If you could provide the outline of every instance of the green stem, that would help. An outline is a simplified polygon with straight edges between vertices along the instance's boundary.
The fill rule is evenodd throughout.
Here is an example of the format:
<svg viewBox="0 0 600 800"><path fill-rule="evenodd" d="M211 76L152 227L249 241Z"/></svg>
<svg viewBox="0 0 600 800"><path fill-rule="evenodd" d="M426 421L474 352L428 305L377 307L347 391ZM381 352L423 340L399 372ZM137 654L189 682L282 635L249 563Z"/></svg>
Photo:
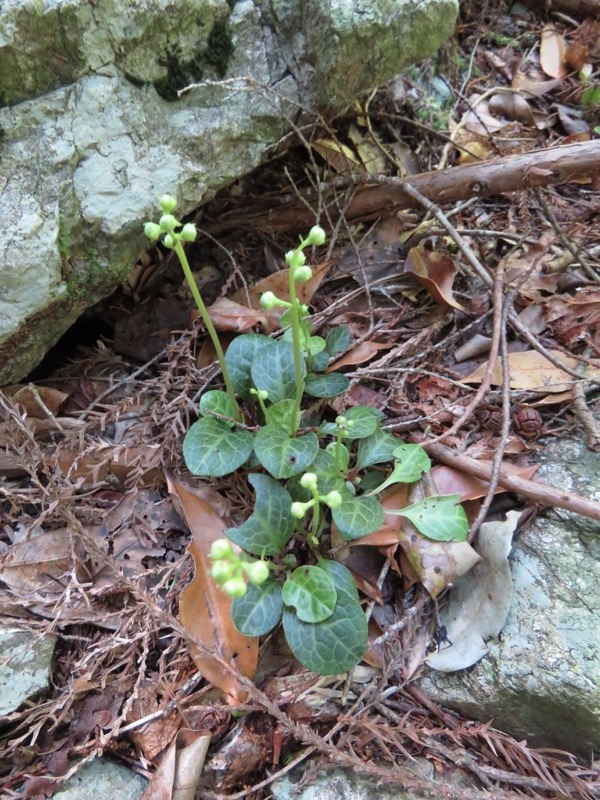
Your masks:
<svg viewBox="0 0 600 800"><path fill-rule="evenodd" d="M238 422L242 422L242 417L225 361L224 355L221 344L214 326L197 286L184 250L180 240L175 238L174 250L179 260L186 279L205 326L215 349L222 373L226 389L231 403L235 411L235 417Z"/></svg>
<svg viewBox="0 0 600 800"><path fill-rule="evenodd" d="M334 462L337 472L341 472L340 455L341 457L341 447L343 434L341 429L337 432Z"/></svg>
<svg viewBox="0 0 600 800"><path fill-rule="evenodd" d="M318 546L318 537L320 522L320 502L317 496L315 505L313 507L313 512L311 528L311 536L314 544Z"/></svg>
<svg viewBox="0 0 600 800"><path fill-rule="evenodd" d="M294 251L294 257L289 267L289 292L291 304L291 320L295 373L296 394L294 402L294 406L290 422L290 433L291 437L295 437L298 427L298 420L301 402L304 391L304 381L302 371L302 356L300 342L300 314L299 312L300 304L297 297L295 283L296 254L300 252L302 245Z"/></svg>

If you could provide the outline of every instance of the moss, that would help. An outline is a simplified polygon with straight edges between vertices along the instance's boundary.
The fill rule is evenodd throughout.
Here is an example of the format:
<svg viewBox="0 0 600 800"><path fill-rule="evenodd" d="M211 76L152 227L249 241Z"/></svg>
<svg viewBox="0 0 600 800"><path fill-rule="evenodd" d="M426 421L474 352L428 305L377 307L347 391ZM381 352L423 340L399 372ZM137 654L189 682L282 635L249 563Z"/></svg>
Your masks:
<svg viewBox="0 0 600 800"><path fill-rule="evenodd" d="M173 101L178 100L178 91L190 84L200 82L208 71L221 78L226 75L228 67L234 48L231 32L227 21L217 21L213 27L209 35L206 48L197 52L193 59L183 60L179 47L172 47L158 63L166 68L167 74L153 84L158 94L166 100Z"/></svg>

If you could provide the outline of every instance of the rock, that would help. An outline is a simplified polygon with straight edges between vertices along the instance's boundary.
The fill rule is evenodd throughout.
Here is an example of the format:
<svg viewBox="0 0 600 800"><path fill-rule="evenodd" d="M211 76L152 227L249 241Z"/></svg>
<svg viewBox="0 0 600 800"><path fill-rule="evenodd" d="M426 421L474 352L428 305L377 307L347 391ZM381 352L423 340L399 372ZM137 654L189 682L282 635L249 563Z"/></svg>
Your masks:
<svg viewBox="0 0 600 800"><path fill-rule="evenodd" d="M139 800L147 786L147 781L124 766L98 758L79 771L64 784L62 788L52 796L57 800L98 800L98 798L106 798L122 800Z"/></svg>
<svg viewBox="0 0 600 800"><path fill-rule="evenodd" d="M52 636L40 635L24 630L9 630L0 632L0 717L7 715L16 710L28 699L47 688L50 675L50 668L56 640Z"/></svg>
<svg viewBox="0 0 600 800"><path fill-rule="evenodd" d="M0 111L0 385L22 379L41 359L49 348L85 309L113 291L128 274L145 245L142 223L157 216L156 196L167 191L178 196L178 214L185 215L259 163L267 148L278 142L301 116L300 104L332 115L345 109L357 95L388 80L406 66L433 52L454 29L457 0L422 0L417 4L395 0L334 0L325 4L317 0L274 0L266 5L245 0L189 0L168 4L141 0L133 6L110 0L41 0L8 0L0 5L0 101L11 106ZM176 91L192 83L199 86L178 99Z"/></svg>
<svg viewBox="0 0 600 800"><path fill-rule="evenodd" d="M420 684L434 700L471 718L491 722L494 726L534 746L564 749L587 758L591 752L600 750L600 643L598 632L600 609L600 523L559 509L553 509L539 516L517 536L511 558L514 587L513 602L499 642L493 644L489 655L469 670L448 674L428 670ZM546 445L537 458L541 465L535 479L559 489L567 489L600 502L600 454L590 452L579 442L553 440Z"/></svg>

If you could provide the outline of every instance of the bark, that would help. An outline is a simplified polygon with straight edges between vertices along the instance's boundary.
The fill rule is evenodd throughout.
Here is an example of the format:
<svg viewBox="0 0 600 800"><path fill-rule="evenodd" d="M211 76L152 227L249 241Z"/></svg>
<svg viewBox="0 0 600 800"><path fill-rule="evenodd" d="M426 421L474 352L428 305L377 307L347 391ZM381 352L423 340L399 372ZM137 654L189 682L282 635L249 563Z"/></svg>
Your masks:
<svg viewBox="0 0 600 800"><path fill-rule="evenodd" d="M416 175L406 179L384 178L379 176L352 178L340 177L314 191L303 194L301 202L296 194L267 196L260 199L258 210L250 213L243 211L249 204L247 198L228 199L229 211L219 216L217 228L244 225L270 233L292 230L301 230L314 224L319 207L319 196L334 223L343 211L349 224L384 217L415 206L415 201L403 190L402 185L407 182L435 204L441 205L475 197L483 197L576 181L580 183L597 181L600 174L600 139L560 146ZM344 186L355 192L345 204L340 194ZM367 182L379 184L357 188L357 184ZM327 221L322 212L320 218L322 225ZM257 208L256 197L252 205Z"/></svg>

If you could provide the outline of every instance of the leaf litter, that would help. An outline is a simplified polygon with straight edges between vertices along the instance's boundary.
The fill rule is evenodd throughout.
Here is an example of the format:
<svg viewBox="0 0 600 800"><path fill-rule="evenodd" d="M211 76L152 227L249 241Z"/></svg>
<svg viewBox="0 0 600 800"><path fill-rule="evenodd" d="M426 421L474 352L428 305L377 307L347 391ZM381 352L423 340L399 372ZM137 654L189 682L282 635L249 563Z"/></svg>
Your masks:
<svg viewBox="0 0 600 800"><path fill-rule="evenodd" d="M404 762L424 753L448 773L459 750L442 748L429 732L442 718L455 744L504 773L506 789L517 786L530 796L592 796L590 774L565 754L537 751L490 727L460 721L424 703L410 686L428 661L461 669L495 637L509 597L506 553L516 512L509 511L501 543L493 554L475 542L431 541L401 516L386 515L382 529L340 551L372 605L368 661L347 682L337 675L325 679L302 672L275 635L261 643L238 636L228 619L226 598L207 579L207 548L230 522L249 517L249 501L241 484L217 479L205 490L181 471L181 439L196 414L197 397L218 376L195 326L174 337L192 317L168 259L155 249L146 254L122 299L130 313L110 347L101 341L43 381L5 388L0 396L1 539L0 602L7 621L56 635L60 646L47 699L12 713L6 723L4 781L13 795L29 774L26 796L55 787L73 758L92 758L98 741L154 780L147 792L175 796L182 782L208 796L232 796L261 783L302 745L335 763L367 769L376 779L405 781ZM406 439L443 435L462 415L488 371L494 299L487 285L473 276L439 224L413 210L375 222L356 221L302 290L316 310L322 334L342 322L349 325L355 346L337 363L353 381L345 404L369 404L384 410L393 429ZM476 410L445 442L492 468L503 419L500 389L508 377L511 403L526 411L539 402L554 406L532 437L509 431L501 470L532 478L527 455L539 448L538 435L561 435L583 423L573 403L577 384L592 390L598 379L597 209L585 184L569 184L543 193L477 201L454 210L453 222L492 271L506 269L506 290L545 348L543 353L509 332L509 377L494 360L490 383ZM542 141L549 147L572 125L580 136L592 135L578 71L599 61L593 19L574 27L559 20L552 29L528 22L534 49L524 55L516 38L506 45L484 44L470 15L457 41L485 77L486 86L464 74L466 100L440 117L423 86L407 73L392 91L354 109L355 122L315 136L312 156L300 145L285 156L292 187L278 174L278 207L307 190L306 163L328 180L328 171L405 174L402 146L423 169L532 150ZM202 209L204 229L219 242L201 279L216 292L211 313L224 338L243 330L275 331L279 319L258 308L258 298L265 289L286 297L286 270L268 271L294 243L298 225L268 229L285 215L269 208L275 169L270 164L253 176L253 198L224 193ZM483 497L502 488L444 465L431 474L438 492L462 496L473 522ZM454 582L463 588L440 614L452 647L437 647L430 599ZM322 191L323 223L347 202L342 192L330 197ZM388 491L389 508L402 509L416 500L397 485ZM140 334L137 304L150 298L160 305ZM492 30L514 29L516 19L499 8ZM370 705L365 698L396 684L395 694ZM473 336L480 348L462 362L457 355ZM395 142L378 125L394 114ZM243 212L251 206L256 217L249 235ZM249 713L234 723L231 703ZM181 509L178 515L167 493L169 486ZM499 605L485 606L489 588ZM260 208L267 209L271 223L261 223ZM493 523L483 523L480 543ZM331 419L342 409L331 403Z"/></svg>

